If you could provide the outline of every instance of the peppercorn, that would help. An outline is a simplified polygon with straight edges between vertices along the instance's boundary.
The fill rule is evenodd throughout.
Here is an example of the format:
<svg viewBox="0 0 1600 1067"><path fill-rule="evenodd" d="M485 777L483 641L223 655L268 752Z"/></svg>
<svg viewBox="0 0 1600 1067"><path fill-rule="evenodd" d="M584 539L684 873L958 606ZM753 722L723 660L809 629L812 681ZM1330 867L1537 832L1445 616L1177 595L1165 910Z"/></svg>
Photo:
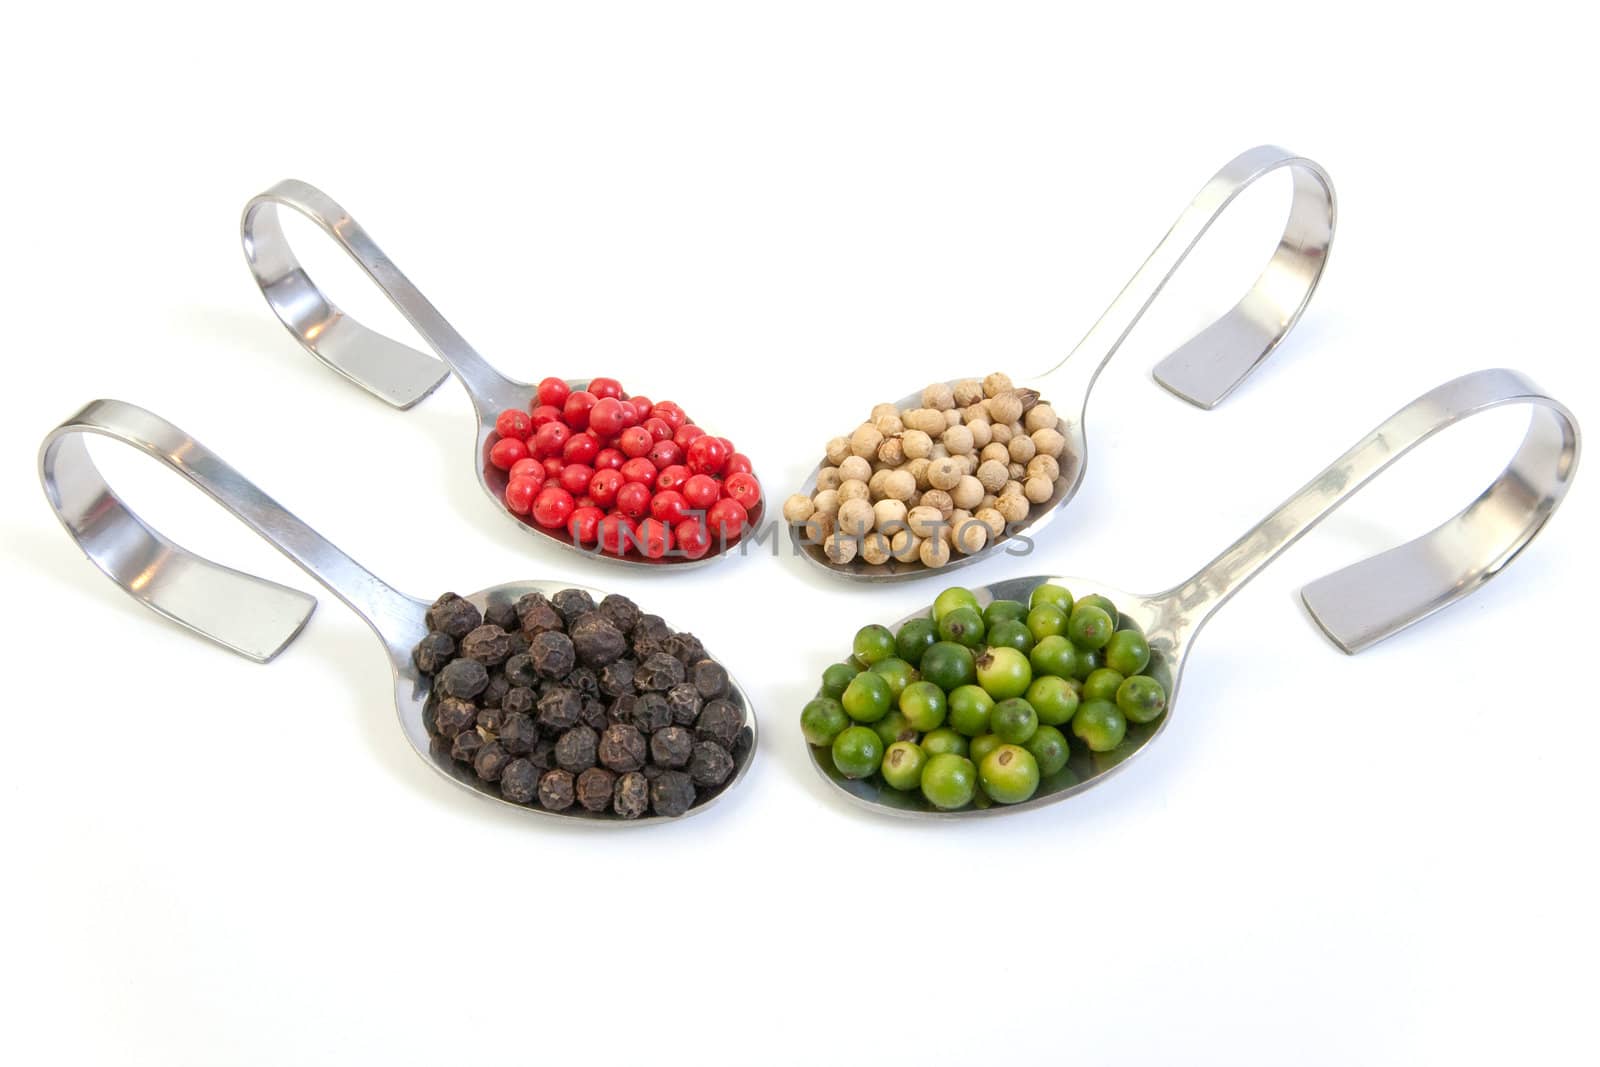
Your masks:
<svg viewBox="0 0 1600 1067"><path fill-rule="evenodd" d="M679 632L667 638L664 650L685 665L692 664L707 657L704 646L694 634L686 632Z"/></svg>
<svg viewBox="0 0 1600 1067"><path fill-rule="evenodd" d="M460 640L482 623L482 617L478 609L469 601L453 593L445 593L434 603L425 616L426 624L430 630L442 631L454 640Z"/></svg>
<svg viewBox="0 0 1600 1067"><path fill-rule="evenodd" d="M532 714L536 705L536 697L533 689L523 686L518 686L508 690L500 705L508 713L517 713Z"/></svg>
<svg viewBox="0 0 1600 1067"><path fill-rule="evenodd" d="M694 745L688 771L694 783L698 786L705 788L720 786L731 775L734 766L733 759L726 749L714 742L702 741Z"/></svg>
<svg viewBox="0 0 1600 1067"><path fill-rule="evenodd" d="M504 672L507 679L514 687L533 687L538 682L538 676L532 655L527 652L511 656L505 663Z"/></svg>
<svg viewBox="0 0 1600 1067"><path fill-rule="evenodd" d="M479 710L468 700L448 697L440 700L434 710L435 730L442 737L453 738L460 732L474 724Z"/></svg>
<svg viewBox="0 0 1600 1067"><path fill-rule="evenodd" d="M731 747L743 723L743 714L737 706L725 699L715 699L705 705L696 723L696 735L699 739L717 742L725 747Z"/></svg>
<svg viewBox="0 0 1600 1067"><path fill-rule="evenodd" d="M460 762L471 763L485 742L482 735L475 729L464 730L457 734L452 743L450 751L452 758Z"/></svg>
<svg viewBox="0 0 1600 1067"><path fill-rule="evenodd" d="M494 739L503 727L507 714L503 708L484 708L477 711L476 722L476 729L488 739Z"/></svg>
<svg viewBox="0 0 1600 1067"><path fill-rule="evenodd" d="M489 707L501 707L504 697L512 688L510 683L501 672L491 672L488 684L483 693L476 699L480 706Z"/></svg>
<svg viewBox="0 0 1600 1067"><path fill-rule="evenodd" d="M449 635L440 631L430 631L414 649L413 659L421 673L431 675L448 663L455 653L455 642Z"/></svg>
<svg viewBox="0 0 1600 1067"><path fill-rule="evenodd" d="M615 723L633 723L639 700L638 694L632 693L624 693L616 697L608 707L608 721Z"/></svg>
<svg viewBox="0 0 1600 1067"><path fill-rule="evenodd" d="M630 598L617 594L610 594L604 598L596 609L621 632L627 633L636 625L642 614L641 610Z"/></svg>
<svg viewBox="0 0 1600 1067"><path fill-rule="evenodd" d="M539 771L546 771L555 767L554 752L555 741L548 738L541 738L527 758Z"/></svg>
<svg viewBox="0 0 1600 1067"><path fill-rule="evenodd" d="M541 678L556 679L563 677L571 671L575 663L575 653L573 641L564 633L548 630L535 636L530 645L530 653L536 671Z"/></svg>
<svg viewBox="0 0 1600 1067"><path fill-rule="evenodd" d="M637 818L647 810L649 801L649 780L640 772L623 773L617 780L614 788L613 803L614 809L618 815L625 819Z"/></svg>
<svg viewBox="0 0 1600 1067"><path fill-rule="evenodd" d="M627 651L627 641L622 632L603 615L593 611L570 625L571 643L576 650L577 656L586 664L597 667L602 667L622 657Z"/></svg>
<svg viewBox="0 0 1600 1067"><path fill-rule="evenodd" d="M687 729L677 726L670 726L657 731L650 736L650 758L657 765L669 768L682 768L688 763L693 753L694 741L693 734Z"/></svg>
<svg viewBox="0 0 1600 1067"><path fill-rule="evenodd" d="M696 690L703 699L713 699L726 694L728 686L728 676L726 670L717 662L708 658L703 658L694 663L691 673L691 679Z"/></svg>
<svg viewBox="0 0 1600 1067"><path fill-rule="evenodd" d="M538 797L542 806L553 811L560 811L569 808L575 800L575 788L573 775L564 770L549 770L538 779Z"/></svg>
<svg viewBox="0 0 1600 1067"><path fill-rule="evenodd" d="M475 756L473 762L474 771L480 779L489 782L497 781L511 758L497 742L488 742L481 747Z"/></svg>
<svg viewBox="0 0 1600 1067"><path fill-rule="evenodd" d="M583 703L583 708L580 714L580 722L599 732L604 730L609 725L608 708L605 702L596 697L585 699Z"/></svg>
<svg viewBox="0 0 1600 1067"><path fill-rule="evenodd" d="M634 726L623 723L615 723L606 728L600 739L597 752L599 761L606 767L617 772L635 771L643 767L646 757L646 741L644 735Z"/></svg>
<svg viewBox="0 0 1600 1067"><path fill-rule="evenodd" d="M518 630L520 626L520 621L514 603L507 602L492 603L484 613L484 622L497 626L509 633Z"/></svg>
<svg viewBox="0 0 1600 1067"><path fill-rule="evenodd" d="M509 762L501 772L500 783L502 794L506 799L519 804L529 803L535 796L539 774L537 770L527 758L518 758Z"/></svg>
<svg viewBox="0 0 1600 1067"><path fill-rule="evenodd" d="M435 687L445 696L471 701L487 687L488 673L484 665L474 660L458 658L446 665L436 676Z"/></svg>
<svg viewBox="0 0 1600 1067"><path fill-rule="evenodd" d="M582 713L582 697L574 690L563 687L557 687L541 695L537 703L537 726L553 731L564 731L578 723Z"/></svg>
<svg viewBox="0 0 1600 1067"><path fill-rule="evenodd" d="M680 660L666 652L654 653L640 665L635 675L635 683L640 690L646 692L658 692L667 690L685 680L685 668Z"/></svg>
<svg viewBox="0 0 1600 1067"><path fill-rule="evenodd" d="M611 805L616 777L612 772L600 767L589 767L577 777L575 793L579 804L587 810L598 813L609 809Z"/></svg>
<svg viewBox="0 0 1600 1067"><path fill-rule="evenodd" d="M674 724L681 726L692 726L701 709L703 701L695 685L685 682L671 688L666 694L666 699Z"/></svg>
<svg viewBox="0 0 1600 1067"><path fill-rule="evenodd" d="M533 749L539 738L538 729L532 717L525 713L518 712L506 716L498 734L498 741L505 750L513 755L524 755Z"/></svg>
<svg viewBox="0 0 1600 1067"><path fill-rule="evenodd" d="M598 739L594 730L586 726L578 725L562 733L557 740L555 750L555 759L558 767L575 773L595 765Z"/></svg>
<svg viewBox="0 0 1600 1067"><path fill-rule="evenodd" d="M530 645L530 638L521 631L515 631L509 634L509 644L510 656L527 653Z"/></svg>
<svg viewBox="0 0 1600 1067"><path fill-rule="evenodd" d="M601 671L598 682L600 693L612 698L634 691L634 675L637 664L633 659L623 658L606 665Z"/></svg>
<svg viewBox="0 0 1600 1067"><path fill-rule="evenodd" d="M596 606L591 595L586 591L568 588L556 593L551 599L552 604L569 626L578 618L594 611Z"/></svg>
<svg viewBox="0 0 1600 1067"><path fill-rule="evenodd" d="M499 627L491 624L484 624L471 631L460 643L459 651L462 656L479 661L487 666L494 666L504 661L510 654L509 634Z"/></svg>
<svg viewBox="0 0 1600 1067"><path fill-rule="evenodd" d="M682 815L692 806L695 796L695 787L689 775L677 770L668 770L663 772L652 781L649 789L651 806L656 815L671 817Z"/></svg>
<svg viewBox="0 0 1600 1067"><path fill-rule="evenodd" d="M565 630L565 624L560 615L546 597L542 593L532 592L519 599L516 605L516 610L521 630L531 638L543 632Z"/></svg>
<svg viewBox="0 0 1600 1067"><path fill-rule="evenodd" d="M631 723L643 733L649 734L670 725L672 721L672 712L664 696L659 692L641 693L634 707Z"/></svg>
<svg viewBox="0 0 1600 1067"><path fill-rule="evenodd" d="M670 634L670 629L660 616L652 614L642 614L628 635L636 642L647 637L664 637Z"/></svg>

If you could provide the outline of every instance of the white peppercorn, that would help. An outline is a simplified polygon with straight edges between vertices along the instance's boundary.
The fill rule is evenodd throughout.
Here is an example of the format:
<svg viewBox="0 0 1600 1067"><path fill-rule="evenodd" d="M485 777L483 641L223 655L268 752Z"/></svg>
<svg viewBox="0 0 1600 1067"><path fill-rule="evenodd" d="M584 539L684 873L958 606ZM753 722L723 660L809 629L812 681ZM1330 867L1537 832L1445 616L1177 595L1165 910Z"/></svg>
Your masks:
<svg viewBox="0 0 1600 1067"><path fill-rule="evenodd" d="M850 562L856 557L858 546L858 540L854 537L835 533L829 535L824 542L824 553L829 560L836 564L845 564Z"/></svg>
<svg viewBox="0 0 1600 1067"><path fill-rule="evenodd" d="M937 489L931 489L922 494L917 506L936 509L947 521L954 510L954 504L949 492Z"/></svg>
<svg viewBox="0 0 1600 1067"><path fill-rule="evenodd" d="M947 428L941 438L941 442L951 455L965 455L973 452L974 438L971 430L964 426L957 425Z"/></svg>
<svg viewBox="0 0 1600 1067"><path fill-rule="evenodd" d="M1044 402L1040 402L1025 412L1023 419L1025 428L1030 434L1041 429L1056 429L1058 425L1058 419L1052 406Z"/></svg>
<svg viewBox="0 0 1600 1067"><path fill-rule="evenodd" d="M890 557L890 551L888 539L881 533L874 531L866 535L862 540L859 551L860 557L864 562L873 565L878 565L886 562Z"/></svg>
<svg viewBox="0 0 1600 1067"><path fill-rule="evenodd" d="M841 503L836 520L836 531L848 535L860 535L871 529L875 520L875 513L871 504L863 498L853 498Z"/></svg>
<svg viewBox="0 0 1600 1067"><path fill-rule="evenodd" d="M1013 432L1009 424L1002 422L993 422L991 426L991 447L998 445L1004 446L1012 439Z"/></svg>
<svg viewBox="0 0 1600 1067"><path fill-rule="evenodd" d="M875 517L874 528L880 530L886 529L892 524L897 523L904 524L909 509L904 501L890 498L878 500L873 506Z"/></svg>
<svg viewBox="0 0 1600 1067"><path fill-rule="evenodd" d="M1010 424L1020 419L1023 413L1022 399L1014 392L1006 391L990 398L986 404L992 422Z"/></svg>
<svg viewBox="0 0 1600 1067"><path fill-rule="evenodd" d="M893 467L897 467L907 459L903 440L898 436L887 436L880 446L877 455L878 461Z"/></svg>
<svg viewBox="0 0 1600 1067"><path fill-rule="evenodd" d="M891 539L890 546L891 555L896 559L902 562L914 562L919 558L921 545L924 540L908 529L904 529L895 533Z"/></svg>
<svg viewBox="0 0 1600 1067"><path fill-rule="evenodd" d="M954 504L959 508L972 509L977 507L982 501L984 494L984 486L974 475L964 475L950 492Z"/></svg>
<svg viewBox="0 0 1600 1067"><path fill-rule="evenodd" d="M1014 461L1008 464L1008 475L1010 482L1016 483L1020 492L1021 483L1026 476L1025 466L1021 463Z"/></svg>
<svg viewBox="0 0 1600 1067"><path fill-rule="evenodd" d="M953 524L953 534L951 542L953 548L965 555L970 555L982 550L988 544L989 530L986 524L970 516L964 520Z"/></svg>
<svg viewBox="0 0 1600 1067"><path fill-rule="evenodd" d="M867 459L857 456L850 456L838 466L841 481L852 480L865 482L871 476L871 466Z"/></svg>
<svg viewBox="0 0 1600 1067"><path fill-rule="evenodd" d="M998 493L1004 486L1008 478L1008 468L1006 463L990 457L980 464L976 472L976 478L982 488L990 493Z"/></svg>
<svg viewBox="0 0 1600 1067"><path fill-rule="evenodd" d="M802 522L811 516L815 509L812 499L802 494L794 494L787 498L783 506L782 513L785 520L791 523Z"/></svg>
<svg viewBox="0 0 1600 1067"><path fill-rule="evenodd" d="M848 501L870 501L870 492L866 482L854 479L843 481L836 491L841 504Z"/></svg>
<svg viewBox="0 0 1600 1067"><path fill-rule="evenodd" d="M928 458L932 460L944 459L949 457L949 451L941 441L936 441L931 450Z"/></svg>
<svg viewBox="0 0 1600 1067"><path fill-rule="evenodd" d="M1031 438L1038 452L1059 459L1065 450L1065 437L1057 429L1045 428L1033 431Z"/></svg>
<svg viewBox="0 0 1600 1067"><path fill-rule="evenodd" d="M946 428L956 426L961 424L962 420L960 411L955 409L951 409L944 412Z"/></svg>
<svg viewBox="0 0 1600 1067"><path fill-rule="evenodd" d="M992 426L986 418L969 420L966 425L973 438L974 448L980 450L992 442Z"/></svg>
<svg viewBox="0 0 1600 1067"><path fill-rule="evenodd" d="M928 458L933 446L932 437L925 431L913 428L905 431L901 439L904 453L908 459Z"/></svg>
<svg viewBox="0 0 1600 1067"><path fill-rule="evenodd" d="M799 530L800 536L806 544L821 544L834 530L833 515L817 512L800 524Z"/></svg>
<svg viewBox="0 0 1600 1067"><path fill-rule="evenodd" d="M964 379L957 382L953 388L953 396L956 404L964 408L984 399L983 383L977 379Z"/></svg>
<svg viewBox="0 0 1600 1067"><path fill-rule="evenodd" d="M995 508L1004 517L1007 522L1021 522L1027 518L1030 505L1026 497L1020 492L1003 494L997 501Z"/></svg>
<svg viewBox="0 0 1600 1067"><path fill-rule="evenodd" d="M936 508L918 505L909 509L906 521L910 530L920 538L930 538L936 536L944 522L943 514Z"/></svg>
<svg viewBox="0 0 1600 1067"><path fill-rule="evenodd" d="M886 472L883 483L884 495L890 499L903 502L908 501L917 490L916 477L911 472L903 470Z"/></svg>
<svg viewBox="0 0 1600 1067"><path fill-rule="evenodd" d="M1014 387L1008 375L999 372L988 374L982 381L985 396L991 398L1003 392L1010 392Z"/></svg>
<svg viewBox="0 0 1600 1067"><path fill-rule="evenodd" d="M902 420L904 424L914 430L918 430L930 435L940 434L948 425L943 412L929 408L911 409L902 415Z"/></svg>
<svg viewBox="0 0 1600 1067"><path fill-rule="evenodd" d="M873 426L886 437L902 433L904 425L897 412L873 418Z"/></svg>
<svg viewBox="0 0 1600 1067"><path fill-rule="evenodd" d="M983 522L989 531L991 539L997 539L1003 534L1006 524L1004 516L991 505L980 508L976 511L974 517L978 521Z"/></svg>
<svg viewBox="0 0 1600 1067"><path fill-rule="evenodd" d="M830 439L825 450L826 457L829 463L836 466L851 454L850 442L848 438L840 436Z"/></svg>
<svg viewBox="0 0 1600 1067"><path fill-rule="evenodd" d="M834 489L820 491L813 497L814 511L831 517L838 512L841 501L838 491Z"/></svg>
<svg viewBox="0 0 1600 1067"><path fill-rule="evenodd" d="M1028 477L1024 485L1024 494L1029 501L1036 504L1043 503L1051 498L1054 484L1052 480L1039 476Z"/></svg>
<svg viewBox="0 0 1600 1067"><path fill-rule="evenodd" d="M998 498L996 494L992 493L985 493L984 497L977 510L993 509Z"/></svg>
<svg viewBox="0 0 1600 1067"><path fill-rule="evenodd" d="M862 423L850 436L850 446L852 454L857 457L868 458L875 456L878 446L882 443L883 435L872 423Z"/></svg>
<svg viewBox="0 0 1600 1067"><path fill-rule="evenodd" d="M870 419L873 421L885 416L898 416L898 409L896 405L892 403L885 402L874 405L871 410Z"/></svg>
<svg viewBox="0 0 1600 1067"><path fill-rule="evenodd" d="M1036 453L1035 445L1031 437L1023 435L1013 436L1008 445L1009 454L1014 462L1025 463L1033 458Z"/></svg>
<svg viewBox="0 0 1600 1067"><path fill-rule="evenodd" d="M843 479L838 467L831 466L820 468L817 479L817 491L832 489L836 489Z"/></svg>
<svg viewBox="0 0 1600 1067"><path fill-rule="evenodd" d="M922 542L919 552L919 558L924 565L931 568L938 568L947 564L950 559L950 548L948 543L943 537L929 537Z"/></svg>
<svg viewBox="0 0 1600 1067"><path fill-rule="evenodd" d="M1026 464L1025 472L1028 477L1040 476L1045 477L1053 481L1060 476L1060 466L1056 459L1051 455L1041 452Z"/></svg>
<svg viewBox="0 0 1600 1067"><path fill-rule="evenodd" d="M953 408L955 404L952 388L948 385L943 383L934 383L923 389L921 396L923 407L943 411Z"/></svg>
<svg viewBox="0 0 1600 1067"><path fill-rule="evenodd" d="M927 475L929 483L933 488L941 490L949 490L954 488L959 482L963 474L960 464L947 457L931 461Z"/></svg>
<svg viewBox="0 0 1600 1067"><path fill-rule="evenodd" d="M919 490L928 488L927 473L932 461L925 458L910 460L906 468L912 475Z"/></svg>

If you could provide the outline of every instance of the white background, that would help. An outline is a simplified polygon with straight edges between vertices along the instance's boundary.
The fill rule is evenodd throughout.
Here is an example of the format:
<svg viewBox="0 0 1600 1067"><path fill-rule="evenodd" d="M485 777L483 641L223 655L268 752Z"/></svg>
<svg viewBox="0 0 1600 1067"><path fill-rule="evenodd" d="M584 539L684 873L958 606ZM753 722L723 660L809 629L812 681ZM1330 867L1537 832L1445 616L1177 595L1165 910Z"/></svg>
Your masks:
<svg viewBox="0 0 1600 1067"><path fill-rule="evenodd" d="M794 720L857 626L926 604L939 582L862 589L827 582L793 559L749 558L658 580L545 550L495 515L469 477L470 408L453 382L409 414L392 412L306 357L267 312L240 259L236 215L247 197L286 175L311 180L339 198L487 358L513 377L613 375L734 438L780 497L873 402L965 373L1042 371L1073 345L1212 171L1248 145L1276 141L1322 162L1338 185L1341 223L1325 283L1299 328L1259 374L1213 414L1190 409L1149 383L1151 365L1243 288L1287 202L1281 181L1242 203L1102 376L1091 406L1092 464L1082 493L1030 560L995 559L961 573L976 584L1019 573L1092 574L1131 589L1180 580L1405 400L1468 369L1515 365L1590 419L1600 418L1590 312L1596 291L1592 36L1537 2L1479 17L1304 6L728 5L283 5L31 6L9 13L0 52L6 163L0 174L8 380L1 423L9 757L0 784L0 1056L13 1063L595 1063L1592 1062L1596 954L1594 623L1595 474L1587 475L1532 550L1471 600L1354 659L1326 644L1298 609L1299 585L1448 517L1497 471L1521 432L1521 413L1494 413L1437 439L1360 496L1235 599L1201 637L1169 730L1127 773L1069 803L996 821L907 825L849 808L813 775ZM765 733L751 775L715 810L676 825L610 834L499 810L447 784L409 750L389 706L388 667L365 626L331 597L279 661L258 667L157 620L86 565L43 503L32 464L42 434L98 395L146 404L194 433L380 575L419 595L561 574L626 593L700 635L752 692ZM306 588L305 577L171 476L117 453L105 461L139 507L188 545ZM395 316L320 244L305 254L343 304L387 325Z"/></svg>

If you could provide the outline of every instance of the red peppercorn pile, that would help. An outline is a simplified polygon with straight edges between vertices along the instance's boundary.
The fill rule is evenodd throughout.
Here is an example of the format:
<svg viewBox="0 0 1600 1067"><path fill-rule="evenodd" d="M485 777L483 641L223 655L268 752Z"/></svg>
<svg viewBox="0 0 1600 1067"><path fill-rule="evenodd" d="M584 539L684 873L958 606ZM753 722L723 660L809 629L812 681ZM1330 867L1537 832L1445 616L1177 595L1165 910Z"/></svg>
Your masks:
<svg viewBox="0 0 1600 1067"><path fill-rule="evenodd" d="M619 557L637 553L654 560L666 557L697 559L737 541L760 508L762 493L749 461L728 439L712 436L693 423L678 404L628 395L616 379L595 377L584 390L572 391L563 380L551 377L540 382L528 412L509 408L498 416L487 462L507 477L503 496L508 510L540 528L568 533L576 544Z"/></svg>
<svg viewBox="0 0 1600 1067"><path fill-rule="evenodd" d="M534 591L513 602L492 603L486 612L454 593L443 594L427 612L428 633L413 652L415 664L433 683L424 718L436 751L470 768L477 779L512 803L633 819L645 814L676 817L720 792L750 755L754 740L737 689L692 633L673 632L658 616L644 614L629 598L611 594L597 605L587 592L568 588L548 598Z"/></svg>

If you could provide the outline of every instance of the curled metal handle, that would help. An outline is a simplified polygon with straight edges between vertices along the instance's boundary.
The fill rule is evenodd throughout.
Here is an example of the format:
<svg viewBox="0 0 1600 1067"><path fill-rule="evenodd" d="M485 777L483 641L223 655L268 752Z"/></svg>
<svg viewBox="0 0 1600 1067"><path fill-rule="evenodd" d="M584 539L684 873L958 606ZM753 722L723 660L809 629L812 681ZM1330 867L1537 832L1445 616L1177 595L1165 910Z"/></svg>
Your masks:
<svg viewBox="0 0 1600 1067"><path fill-rule="evenodd" d="M526 388L502 376L477 353L397 267L344 208L316 187L302 181L284 180L248 201L241 218L241 238L245 256L256 282L280 321L307 351L332 369L396 408L407 409L431 393L453 372L461 379L481 416L526 404ZM435 358L369 328L342 311L310 278L287 241L278 214L279 206L295 210L319 226L358 264L440 358Z"/></svg>
<svg viewBox="0 0 1600 1067"><path fill-rule="evenodd" d="M1352 654L1387 638L1476 590L1497 574L1540 532L1572 485L1580 453L1580 430L1571 412L1516 370L1490 369L1467 374L1431 390L1396 412L1188 581L1166 594L1174 630L1191 637L1208 617L1252 577L1385 468L1432 435L1474 414L1509 404L1527 404L1533 409L1528 431L1506 469L1460 513L1421 537L1346 567L1304 586L1301 597L1313 620L1339 649Z"/></svg>
<svg viewBox="0 0 1600 1067"><path fill-rule="evenodd" d="M1247 293L1233 308L1184 343L1159 363L1153 373L1158 383L1179 397L1206 410L1215 406L1267 358L1294 326L1313 295L1325 267L1336 224L1336 201L1331 179L1318 163L1275 146L1265 145L1246 150L1222 167L1205 185L1083 340L1049 373L1052 396L1081 397L1085 402L1098 374L1210 226L1244 189L1274 170L1289 168L1293 178L1293 196L1286 225L1272 256Z"/></svg>
<svg viewBox="0 0 1600 1067"><path fill-rule="evenodd" d="M297 590L213 562L174 543L144 522L109 486L86 449L85 435L96 434L124 443L162 462L210 496L360 614L402 664L420 632L421 605L385 584L184 431L147 410L116 400L95 400L51 431L40 446L39 469L45 494L66 529L89 558L111 580L148 608L239 654L261 663L271 660L299 634L316 607L316 599Z"/></svg>

